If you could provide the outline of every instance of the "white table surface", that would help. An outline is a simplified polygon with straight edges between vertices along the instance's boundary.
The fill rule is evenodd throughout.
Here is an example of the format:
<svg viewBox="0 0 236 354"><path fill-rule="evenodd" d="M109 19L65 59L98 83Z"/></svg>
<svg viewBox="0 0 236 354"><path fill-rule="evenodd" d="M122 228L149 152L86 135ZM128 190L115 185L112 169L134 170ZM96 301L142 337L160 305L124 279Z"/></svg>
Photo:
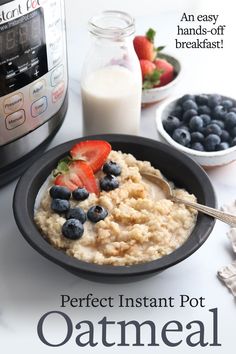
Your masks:
<svg viewBox="0 0 236 354"><path fill-rule="evenodd" d="M179 320L185 326L189 321L199 319L206 324L206 340L211 340L212 325L209 309L218 307L219 325L219 339L222 347L188 348L185 343L173 349L177 353L222 353L235 354L234 344L235 332L235 299L217 278L216 273L221 266L228 264L235 258L226 235L228 227L218 221L209 238L199 250L186 260L158 275L143 281L129 284L106 285L85 280L72 275L44 258L31 248L25 241L18 230L14 220L12 209L12 198L16 180L0 190L0 347L2 353L46 353L56 352L61 353L108 353L111 349L116 353L170 353L170 348L161 343L161 347L120 347L104 348L101 344L93 348L88 347L78 348L75 344L76 330L69 344L56 349L45 346L39 341L36 331L38 320L45 312L60 309L60 294L68 294L74 297L82 297L91 292L98 297L124 295L128 297L146 296L151 297L173 297L178 301L180 294L186 294L192 297L205 297L206 308L184 308L130 309L113 308L109 309L66 309L74 323L83 320L91 320L95 325L95 330L99 331L96 322L105 316L114 321L135 319L141 321L150 319L157 324L158 340L160 336L160 329L168 320ZM178 88L178 95L191 91L200 92L204 91L216 92L235 97L235 59L231 54L236 52L231 38L236 29L229 14L223 18L229 28L225 41L225 49L216 51L205 50L175 50L174 43L176 27L181 11L158 11L152 8L149 16L137 16L137 31L142 34L150 25L158 29L159 44L168 43L167 51L179 57L183 63L184 71L183 79ZM87 46L87 37L82 4L74 0L68 0L67 5L68 48L70 81L69 88L69 109L64 124L51 144L53 146L65 141L81 136L81 101L79 89L79 73ZM219 206L231 202L236 196L236 163L210 171L209 176L217 194ZM141 136L158 139L155 124L155 105L142 111ZM59 323L54 323L50 333L57 341L62 329ZM109 332L118 340L117 328ZM125 1L120 1L124 6L118 7L125 10ZM81 24L75 13L80 14ZM90 11L87 3L86 14ZM108 8L107 1L102 4Z"/></svg>

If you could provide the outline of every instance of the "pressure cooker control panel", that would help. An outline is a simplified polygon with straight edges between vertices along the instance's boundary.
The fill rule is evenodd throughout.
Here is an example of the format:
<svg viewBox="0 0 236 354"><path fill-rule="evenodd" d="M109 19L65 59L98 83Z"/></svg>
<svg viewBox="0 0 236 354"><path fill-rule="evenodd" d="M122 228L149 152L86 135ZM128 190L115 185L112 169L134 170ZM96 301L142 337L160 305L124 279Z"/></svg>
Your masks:
<svg viewBox="0 0 236 354"><path fill-rule="evenodd" d="M35 129L56 114L60 108L64 100L67 88L67 73L64 6L63 0L19 0L9 2L1 7L0 16L0 146L17 139Z"/></svg>

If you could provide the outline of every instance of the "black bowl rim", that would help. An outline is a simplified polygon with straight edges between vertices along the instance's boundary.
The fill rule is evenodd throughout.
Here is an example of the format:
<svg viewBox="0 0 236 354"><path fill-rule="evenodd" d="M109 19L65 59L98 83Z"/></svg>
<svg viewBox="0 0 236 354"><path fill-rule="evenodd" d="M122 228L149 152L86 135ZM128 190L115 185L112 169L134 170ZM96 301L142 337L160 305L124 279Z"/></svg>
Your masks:
<svg viewBox="0 0 236 354"><path fill-rule="evenodd" d="M201 178L203 190L207 206L216 207L216 196L212 185L205 171L191 158L168 145L162 143L151 139L138 136L119 134L103 134L83 137L63 143L51 149L43 154L22 176L18 182L14 193L13 202L13 210L16 223L22 235L30 245L42 255L53 262L74 273L82 273L93 276L105 276L124 277L135 276L154 273L164 270L184 260L192 254L206 241L214 226L215 219L205 216L202 222L203 232L202 230L201 240L194 240L185 248L186 242L172 253L159 259L144 263L126 266L99 265L78 260L57 249L47 242L38 229L33 219L30 215L30 203L32 199L31 191L33 186L37 185L37 176L47 171L46 176L52 172L46 169L52 160L60 158L63 154L67 153L74 144L79 141L90 140L105 140L111 143L125 142L147 146L153 148L159 149L170 154L183 163L191 166L192 171ZM46 178L45 178L37 189L38 191ZM33 199L34 205L37 193Z"/></svg>

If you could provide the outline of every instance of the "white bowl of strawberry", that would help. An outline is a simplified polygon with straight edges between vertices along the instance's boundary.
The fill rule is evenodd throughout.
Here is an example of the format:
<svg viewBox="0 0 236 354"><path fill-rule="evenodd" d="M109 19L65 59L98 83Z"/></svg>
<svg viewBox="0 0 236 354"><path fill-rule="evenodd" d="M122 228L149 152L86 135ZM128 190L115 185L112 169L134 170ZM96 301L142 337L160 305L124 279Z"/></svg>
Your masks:
<svg viewBox="0 0 236 354"><path fill-rule="evenodd" d="M170 55L162 53L161 52L164 48L164 46L155 47L154 42L156 32L150 28L147 32L145 36L139 35L134 38L134 48L139 59L142 75L142 104L143 106L163 100L172 94L180 78L181 71L181 67L180 63L177 59Z"/></svg>

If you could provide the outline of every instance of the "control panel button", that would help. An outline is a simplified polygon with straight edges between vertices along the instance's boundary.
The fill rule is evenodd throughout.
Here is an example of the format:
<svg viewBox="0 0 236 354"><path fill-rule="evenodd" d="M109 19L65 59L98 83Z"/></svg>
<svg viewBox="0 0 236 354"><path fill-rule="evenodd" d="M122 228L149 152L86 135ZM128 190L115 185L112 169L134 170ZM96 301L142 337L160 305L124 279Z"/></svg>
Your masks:
<svg viewBox="0 0 236 354"><path fill-rule="evenodd" d="M6 99L5 99L3 104L5 113L10 114L8 113L14 112L20 109L22 106L24 102L23 98L23 94L22 93L18 93L11 96Z"/></svg>
<svg viewBox="0 0 236 354"><path fill-rule="evenodd" d="M30 87L30 95L32 99L38 98L43 96L43 92L44 92L46 86L45 81L46 80L41 80L39 81L38 81L33 85Z"/></svg>
<svg viewBox="0 0 236 354"><path fill-rule="evenodd" d="M52 55L52 62L53 66L55 66L59 64L62 60L62 51L60 50L55 51Z"/></svg>
<svg viewBox="0 0 236 354"><path fill-rule="evenodd" d="M61 35L60 31L56 31L54 32L53 32L50 38L49 45L50 50L53 52L61 50Z"/></svg>
<svg viewBox="0 0 236 354"><path fill-rule="evenodd" d="M35 65L35 68L33 72L33 74L34 78L38 78L40 73L38 64L36 67Z"/></svg>
<svg viewBox="0 0 236 354"><path fill-rule="evenodd" d="M64 73L63 65L61 65L53 71L51 75L51 86L53 86L53 87L60 83L62 81Z"/></svg>
<svg viewBox="0 0 236 354"><path fill-rule="evenodd" d="M60 100L63 96L64 95L65 87L64 82L61 82L52 92L52 102L55 103Z"/></svg>
<svg viewBox="0 0 236 354"><path fill-rule="evenodd" d="M9 130L15 129L16 128L24 123L26 119L25 115L25 111L24 110L20 110L18 111L13 113L7 116L5 121L6 127Z"/></svg>
<svg viewBox="0 0 236 354"><path fill-rule="evenodd" d="M20 73L22 73L28 70L28 66L22 66L19 70Z"/></svg>
<svg viewBox="0 0 236 354"><path fill-rule="evenodd" d="M44 112L46 111L47 107L47 98L48 97L44 96L42 97L36 101L31 105L31 114L34 118L38 116Z"/></svg>
<svg viewBox="0 0 236 354"><path fill-rule="evenodd" d="M13 71L9 73L6 75L6 78L7 80L12 78L15 77L16 73Z"/></svg>
<svg viewBox="0 0 236 354"><path fill-rule="evenodd" d="M6 80L6 83L7 93L14 92L17 88L17 80L15 75L14 77L12 77ZM1 94L0 92L0 96L2 96Z"/></svg>
<svg viewBox="0 0 236 354"><path fill-rule="evenodd" d="M37 58L32 58L31 61L31 67L32 67L39 64L39 59Z"/></svg>

